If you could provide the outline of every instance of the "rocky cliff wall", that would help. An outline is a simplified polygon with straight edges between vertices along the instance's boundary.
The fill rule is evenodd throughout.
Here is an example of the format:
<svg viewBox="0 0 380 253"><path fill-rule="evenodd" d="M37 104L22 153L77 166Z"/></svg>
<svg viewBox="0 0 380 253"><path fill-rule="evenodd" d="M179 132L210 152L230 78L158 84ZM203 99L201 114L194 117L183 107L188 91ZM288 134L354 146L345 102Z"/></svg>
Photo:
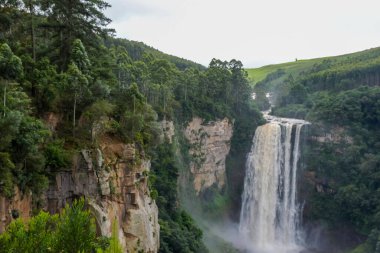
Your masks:
<svg viewBox="0 0 380 253"><path fill-rule="evenodd" d="M0 196L0 233L4 232L7 226L13 219L17 218L21 218L27 220L31 216L32 210L32 193L22 194L17 187L15 190L15 194L12 199L8 199L4 197Z"/></svg>
<svg viewBox="0 0 380 253"><path fill-rule="evenodd" d="M147 183L147 176L150 169L150 161L143 158L139 158L133 145L128 145L110 138L103 138L100 142L99 149L83 150L74 157L73 168L69 171L62 171L56 174L55 182L52 182L44 197L45 209L51 213L57 213L67 204L80 197L86 198L89 208L95 217L98 233L105 236L111 236L113 222L117 220L119 227L119 238L126 252L141 252L154 253L158 251L159 243L158 209L154 200L151 199ZM17 214L25 219L31 216L32 200L31 195L22 196L17 190L15 197L10 200L0 197L0 233L5 227Z"/></svg>
<svg viewBox="0 0 380 253"><path fill-rule="evenodd" d="M190 144L190 148L189 152L191 159L190 166L190 170L194 179L193 182L194 188L197 194L214 185L216 185L220 190L225 185L226 175L226 164L225 166L226 157L230 150L230 142L233 132L233 125L227 118L214 122L204 123L202 119L196 117L189 123L184 132L185 136Z"/></svg>

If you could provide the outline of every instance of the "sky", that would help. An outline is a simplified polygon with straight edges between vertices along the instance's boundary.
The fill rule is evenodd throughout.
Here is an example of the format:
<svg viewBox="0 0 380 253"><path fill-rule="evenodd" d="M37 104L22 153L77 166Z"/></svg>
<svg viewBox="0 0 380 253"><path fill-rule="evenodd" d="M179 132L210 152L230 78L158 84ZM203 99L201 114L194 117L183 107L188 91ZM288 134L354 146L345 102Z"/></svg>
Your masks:
<svg viewBox="0 0 380 253"><path fill-rule="evenodd" d="M113 6L106 10L106 15L113 20L110 27L115 28L117 37L140 41L161 51L197 62L207 66L213 57L223 60L237 59L242 61L245 67L254 67L303 59L344 54L380 46L380 0L205 0L107 0Z"/></svg>

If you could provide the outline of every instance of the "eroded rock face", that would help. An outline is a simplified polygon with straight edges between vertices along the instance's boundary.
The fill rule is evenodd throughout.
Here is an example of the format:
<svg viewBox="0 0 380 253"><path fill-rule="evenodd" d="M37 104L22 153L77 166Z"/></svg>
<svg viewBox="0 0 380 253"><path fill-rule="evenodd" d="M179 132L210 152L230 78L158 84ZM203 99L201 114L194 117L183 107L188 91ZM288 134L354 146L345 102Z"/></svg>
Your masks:
<svg viewBox="0 0 380 253"><path fill-rule="evenodd" d="M192 157L190 166L191 172L194 177L194 188L197 194L214 185L215 185L220 189L225 185L226 172L225 174L225 161L230 149L230 142L233 132L233 124L226 118L222 120L203 124L203 120L200 118L193 118L185 130L185 135L191 146L189 153Z"/></svg>
<svg viewBox="0 0 380 253"><path fill-rule="evenodd" d="M160 121L159 123L162 130L162 134L160 137L160 142L163 142L165 138L168 139L169 143L172 143L173 139L173 137L175 134L175 130L174 123L173 121L169 121L164 119L165 120Z"/></svg>
<svg viewBox="0 0 380 253"><path fill-rule="evenodd" d="M159 236L158 209L156 203L150 196L147 181L147 176L150 169L150 161L143 158L138 158L135 147L110 138L103 138L100 142L99 149L83 150L74 157L73 168L69 171L62 171L56 174L55 182L52 182L44 197L46 205L45 209L51 213L58 213L66 204L70 204L73 200L82 197L86 199L88 206L95 218L98 233L104 236L112 236L112 224L116 221L119 228L119 238L125 252L136 252L157 253L159 246ZM12 210L17 210L22 217L28 218L31 214L32 200L31 195L22 197L18 192L11 201L0 197L0 233L12 219Z"/></svg>
<svg viewBox="0 0 380 253"><path fill-rule="evenodd" d="M313 127L315 128L313 129L318 128L318 131L315 131L315 132L311 137L312 140L320 143L340 143L344 142L348 144L352 144L353 143L353 139L347 132L343 127L338 126L334 126L326 127L322 125L317 125Z"/></svg>
<svg viewBox="0 0 380 253"><path fill-rule="evenodd" d="M32 210L32 197L31 193L27 194L22 194L17 187L15 189L15 194L12 199L8 199L4 197L0 196L0 233L4 232L7 226L13 219L17 218L21 218L26 220L30 217Z"/></svg>

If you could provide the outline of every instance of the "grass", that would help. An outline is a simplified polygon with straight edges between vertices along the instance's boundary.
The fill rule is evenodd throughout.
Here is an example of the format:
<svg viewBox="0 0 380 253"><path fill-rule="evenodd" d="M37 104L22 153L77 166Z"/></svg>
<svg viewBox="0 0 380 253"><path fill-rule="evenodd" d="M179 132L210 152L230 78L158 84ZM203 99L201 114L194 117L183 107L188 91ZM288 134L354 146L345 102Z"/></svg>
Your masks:
<svg viewBox="0 0 380 253"><path fill-rule="evenodd" d="M353 53L338 56L326 57L312 59L300 60L292 62L283 63L264 66L257 68L246 69L248 76L251 81L253 85L265 79L267 75L276 71L280 69L284 70L286 74L278 79L271 81L274 83L280 82L290 74L294 77L298 76L301 73L310 69L316 64L320 63L325 60L330 60L334 62L334 64L344 64L355 59L358 61L363 61L378 57L380 57L380 47L375 48Z"/></svg>
<svg viewBox="0 0 380 253"><path fill-rule="evenodd" d="M264 66L262 67L250 69L245 69L248 73L249 78L254 82L254 84L263 80L269 74L279 69L283 69L286 73L292 74L296 74L310 67L316 63L320 59L312 59L308 60L300 60L292 62L277 64Z"/></svg>

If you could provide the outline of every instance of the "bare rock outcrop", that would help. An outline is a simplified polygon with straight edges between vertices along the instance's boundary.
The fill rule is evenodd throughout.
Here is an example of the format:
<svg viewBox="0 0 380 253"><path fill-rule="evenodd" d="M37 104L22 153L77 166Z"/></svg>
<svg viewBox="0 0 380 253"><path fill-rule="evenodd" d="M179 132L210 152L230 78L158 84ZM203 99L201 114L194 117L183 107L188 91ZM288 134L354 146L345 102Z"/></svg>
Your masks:
<svg viewBox="0 0 380 253"><path fill-rule="evenodd" d="M226 157L230 150L230 142L233 132L233 125L226 117L225 119L205 124L201 118L193 118L185 130L185 135L191 145L189 153L192 157L190 167L191 172L194 178L194 188L197 194L214 185L216 185L220 190L225 184L226 177L225 166Z"/></svg>
<svg viewBox="0 0 380 253"><path fill-rule="evenodd" d="M168 143L172 143L174 135L175 135L175 131L174 122L165 119L159 122L160 126L161 130L162 128L162 133L160 137L160 140L162 143L165 138L170 142Z"/></svg>
<svg viewBox="0 0 380 253"><path fill-rule="evenodd" d="M127 144L109 137L104 137L100 142L98 149L82 150L73 158L73 167L67 171L61 171L56 174L55 181L52 182L44 196L45 210L51 213L57 213L68 204L77 198L84 197L90 211L94 215L98 234L105 236L111 236L113 223L117 222L119 229L119 238L124 248L124 252L137 252L156 253L159 248L159 236L158 209L156 203L150 196L148 185L148 173L150 169L150 161L139 156L133 144ZM32 195L23 195L17 190L16 195L11 199L0 197L0 233L11 221L17 215L26 219L30 217L32 206Z"/></svg>
<svg viewBox="0 0 380 253"><path fill-rule="evenodd" d="M30 217L32 210L32 194L30 193L26 194L22 194L20 190L16 186L15 190L15 194L12 199L8 199L0 195L0 233L4 232L7 226L13 219L17 218L21 218L26 220Z"/></svg>

